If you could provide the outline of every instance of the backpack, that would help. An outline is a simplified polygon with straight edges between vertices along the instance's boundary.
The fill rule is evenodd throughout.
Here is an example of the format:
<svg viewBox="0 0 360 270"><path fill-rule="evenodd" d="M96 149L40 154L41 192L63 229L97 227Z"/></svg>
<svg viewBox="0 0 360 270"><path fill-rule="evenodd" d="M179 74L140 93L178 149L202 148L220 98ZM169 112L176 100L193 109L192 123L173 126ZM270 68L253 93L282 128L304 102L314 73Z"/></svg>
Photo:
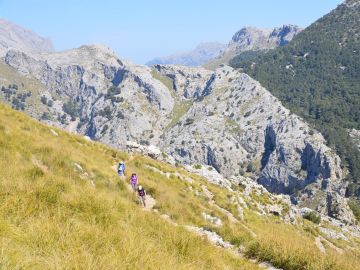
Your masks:
<svg viewBox="0 0 360 270"><path fill-rule="evenodd" d="M118 171L125 171L125 164L123 163L119 163L118 167Z"/></svg>
<svg viewBox="0 0 360 270"><path fill-rule="evenodd" d="M139 190L138 191L139 196L143 197L144 195L145 197L145 190L143 189Z"/></svg>

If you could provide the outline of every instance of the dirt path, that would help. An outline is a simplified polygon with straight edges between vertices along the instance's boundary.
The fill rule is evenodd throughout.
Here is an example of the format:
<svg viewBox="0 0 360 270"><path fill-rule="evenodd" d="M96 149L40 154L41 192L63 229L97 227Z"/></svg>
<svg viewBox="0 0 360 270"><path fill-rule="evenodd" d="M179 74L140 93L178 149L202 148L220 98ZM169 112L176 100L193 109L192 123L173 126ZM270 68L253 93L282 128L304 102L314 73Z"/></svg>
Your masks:
<svg viewBox="0 0 360 270"><path fill-rule="evenodd" d="M143 209L147 211L151 211L155 205L156 203L156 201L151 195L147 194L145 198L145 202L146 206ZM126 176L119 176L121 180L125 182L126 183L126 187L129 192L134 192L133 188L132 187L128 182ZM114 171L118 172L117 171L117 166L116 164L111 167ZM134 156L131 155L127 161L128 162L129 162L134 159Z"/></svg>
<svg viewBox="0 0 360 270"><path fill-rule="evenodd" d="M256 238L257 236L255 232L253 231L243 223L238 220L232 213L216 204L216 203L213 199L214 195L208 190L206 186L202 185L201 187L204 194L209 200L209 204L215 207L228 217L228 218L231 222L240 224L244 229L250 233L252 237Z"/></svg>
<svg viewBox="0 0 360 270"><path fill-rule="evenodd" d="M326 250L323 244L323 242L327 244L329 247L333 249L337 252L341 254L345 253L344 252L344 250L336 246L328 240L322 236L318 236L315 240L315 243L317 247L318 247L321 252L326 253Z"/></svg>
<svg viewBox="0 0 360 270"><path fill-rule="evenodd" d="M319 252L326 253L325 247L324 246L321 241L321 238L320 237L316 237L315 239L315 243L318 248L318 249L321 251Z"/></svg>
<svg viewBox="0 0 360 270"><path fill-rule="evenodd" d="M227 250L231 252L240 257L244 258L244 254L241 248L236 247L229 243L223 240L221 236L213 232L208 231L198 227L185 225L184 228L191 232L203 237L206 237L211 244ZM244 224L243 224L231 213L225 209L217 205L213 199L214 195L206 188L206 186L202 185L202 190L205 195L209 200L209 204L214 206L224 213L228 217L231 222L238 223L251 233L250 234L254 237L256 237L256 234ZM152 196L147 194L146 197L146 206L142 208L145 211L151 211L159 213L157 209L153 209L156 204L156 200ZM270 263L264 262L259 262L255 260L252 262L262 268L269 270L282 270L272 266ZM175 226L179 226L176 222L172 220L170 216L163 213L160 217ZM121 180L126 182L126 187L129 192L134 192L130 184L127 180L126 176L122 176ZM135 158L132 154L127 161L128 163ZM111 168L117 172L117 165L113 165Z"/></svg>
<svg viewBox="0 0 360 270"><path fill-rule="evenodd" d="M145 201L146 205L146 208L145 206L144 210L149 211L151 211L155 205L156 203L156 201L152 196L147 194L146 197Z"/></svg>

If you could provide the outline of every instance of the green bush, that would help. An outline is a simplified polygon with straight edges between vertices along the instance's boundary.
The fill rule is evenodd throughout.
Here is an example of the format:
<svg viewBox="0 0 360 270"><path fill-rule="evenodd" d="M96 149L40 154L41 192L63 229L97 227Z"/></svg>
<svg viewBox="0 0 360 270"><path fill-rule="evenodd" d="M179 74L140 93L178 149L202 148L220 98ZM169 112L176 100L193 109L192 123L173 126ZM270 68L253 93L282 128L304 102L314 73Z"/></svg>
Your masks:
<svg viewBox="0 0 360 270"><path fill-rule="evenodd" d="M303 219L304 218L316 224L319 224L321 222L321 218L319 214L317 212L313 211L311 212L309 212L303 215Z"/></svg>
<svg viewBox="0 0 360 270"><path fill-rule="evenodd" d="M69 100L69 101L63 104L63 108L64 112L71 116L72 120L76 120L74 119L79 116L79 110L80 110L79 106L75 101L71 100Z"/></svg>
<svg viewBox="0 0 360 270"><path fill-rule="evenodd" d="M360 222L360 201L356 200L350 200L349 202L349 206L353 213L356 219L356 220Z"/></svg>
<svg viewBox="0 0 360 270"><path fill-rule="evenodd" d="M185 125L190 125L194 123L194 119L190 118L187 118L184 124Z"/></svg>
<svg viewBox="0 0 360 270"><path fill-rule="evenodd" d="M199 170L203 167L202 166L201 164L197 164L193 166L195 169Z"/></svg>

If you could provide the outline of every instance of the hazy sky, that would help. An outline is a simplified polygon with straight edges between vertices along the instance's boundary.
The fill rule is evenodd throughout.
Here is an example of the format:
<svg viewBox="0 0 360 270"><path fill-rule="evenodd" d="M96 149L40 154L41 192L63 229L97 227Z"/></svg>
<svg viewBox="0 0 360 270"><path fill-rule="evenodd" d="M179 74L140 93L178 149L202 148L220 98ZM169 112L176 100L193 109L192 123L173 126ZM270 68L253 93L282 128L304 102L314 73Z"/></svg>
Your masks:
<svg viewBox="0 0 360 270"><path fill-rule="evenodd" d="M306 27L342 2L341 0L151 0L133 0L129 1L111 0L0 0L0 17L4 18L31 29L43 36L51 38L57 50L69 49L85 44L103 43L114 49L120 57L129 59L138 63L143 63L155 57L191 49L201 42L210 41L216 41L227 43L235 32L244 26L273 27L290 23Z"/></svg>

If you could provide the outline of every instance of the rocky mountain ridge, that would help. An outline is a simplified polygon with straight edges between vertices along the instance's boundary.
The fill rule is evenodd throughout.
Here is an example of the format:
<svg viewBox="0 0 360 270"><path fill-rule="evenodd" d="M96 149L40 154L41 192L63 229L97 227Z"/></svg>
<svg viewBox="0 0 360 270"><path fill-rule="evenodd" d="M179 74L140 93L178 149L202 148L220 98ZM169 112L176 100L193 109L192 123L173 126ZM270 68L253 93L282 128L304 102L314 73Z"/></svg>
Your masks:
<svg viewBox="0 0 360 270"><path fill-rule="evenodd" d="M211 60L203 66L209 68L215 68L221 64L228 64L230 59L245 52L257 53L273 49L285 45L295 37L299 33L303 30L299 26L288 24L290 25L285 25L271 29L251 27L244 27L242 28L234 34L231 40L223 52L217 57Z"/></svg>
<svg viewBox="0 0 360 270"><path fill-rule="evenodd" d="M44 51L53 51L53 46L50 39L41 37L32 31L19 26L15 24L4 19L0 18L0 57L4 56L8 50L13 49L20 49L24 51L35 51L39 52Z"/></svg>
<svg viewBox="0 0 360 270"><path fill-rule="evenodd" d="M245 175L256 180L272 192L291 195L294 203L304 206L308 206L348 223L353 223L354 219L343 197L347 183L343 179L345 174L340 167L340 160L332 150L327 147L321 134L313 130L300 118L292 114L274 97L258 83L246 75L226 66L220 67L214 71L198 68L170 65L158 65L153 68L129 63L121 60L109 48L95 45L62 52L50 53L29 53L12 50L6 54L4 63L28 78L34 78L45 86L38 95L54 102L52 106L47 106L47 117L36 116L46 122L64 128L121 149L126 148L127 141L137 141L143 144L153 144L161 148L165 155L173 156L178 163L193 165L209 165L226 177Z"/></svg>

